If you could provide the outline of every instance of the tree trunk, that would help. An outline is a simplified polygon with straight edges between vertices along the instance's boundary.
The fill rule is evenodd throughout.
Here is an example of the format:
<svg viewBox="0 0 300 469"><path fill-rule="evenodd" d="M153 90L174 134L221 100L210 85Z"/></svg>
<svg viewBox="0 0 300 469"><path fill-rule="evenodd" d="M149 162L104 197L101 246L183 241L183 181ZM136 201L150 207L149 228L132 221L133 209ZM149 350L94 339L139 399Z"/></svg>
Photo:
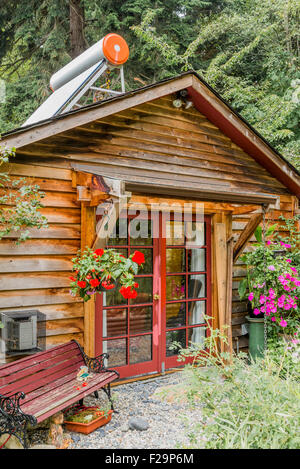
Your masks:
<svg viewBox="0 0 300 469"><path fill-rule="evenodd" d="M85 24L84 15L84 7L81 6L81 0L69 0L70 12L70 54L73 59L79 55L87 49L88 45L84 35L84 22Z"/></svg>

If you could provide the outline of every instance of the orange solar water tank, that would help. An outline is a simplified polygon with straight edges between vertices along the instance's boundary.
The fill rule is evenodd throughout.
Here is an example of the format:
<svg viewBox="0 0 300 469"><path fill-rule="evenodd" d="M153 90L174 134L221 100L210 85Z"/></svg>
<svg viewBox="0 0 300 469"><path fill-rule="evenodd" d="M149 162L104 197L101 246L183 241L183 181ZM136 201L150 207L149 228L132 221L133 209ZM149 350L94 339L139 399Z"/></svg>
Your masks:
<svg viewBox="0 0 300 469"><path fill-rule="evenodd" d="M119 35L111 32L104 37L57 72L50 78L50 86L53 91L57 90L67 83L104 59L112 66L117 67L123 65L127 60L129 56L129 48L124 38Z"/></svg>

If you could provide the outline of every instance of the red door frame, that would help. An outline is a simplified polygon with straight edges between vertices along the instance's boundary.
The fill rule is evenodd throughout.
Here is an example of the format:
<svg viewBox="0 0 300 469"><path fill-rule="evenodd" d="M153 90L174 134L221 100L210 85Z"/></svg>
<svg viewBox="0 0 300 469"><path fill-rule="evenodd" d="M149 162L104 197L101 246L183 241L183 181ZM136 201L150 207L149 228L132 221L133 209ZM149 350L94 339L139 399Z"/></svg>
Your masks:
<svg viewBox="0 0 300 469"><path fill-rule="evenodd" d="M167 303L166 296L166 279L167 275L166 268L166 236L160 236L162 258L161 263L161 288L162 292L161 299L161 319L162 323L161 332L161 341L160 364L164 363L164 368L166 369L183 366L192 360L187 359L183 362L178 362L178 354L170 357L166 357L166 335L167 331L166 322L166 307ZM205 245L201 247L206 249L206 270L202 273L206 273L206 297L200 299L206 301L206 315L211 317L211 216L204 216L203 219L205 223ZM185 221L194 220L195 218L192 214L189 216L185 213L184 218ZM162 230L164 230L166 225L164 214L161 215ZM188 288L186 282L186 303L194 301L196 299L188 299ZM168 219L171 220L182 220L181 215L177 218L175 214ZM188 331L187 327L188 321L187 308L186 310L186 331ZM184 327L174 328L176 327L168 329L177 330L184 329ZM205 327L205 325L195 325L194 327ZM186 345L188 345L187 338L186 336ZM189 273L187 270L186 277ZM164 233L164 231L160 231L160 233ZM181 275L179 273L173 275ZM213 322L209 321L210 325ZM192 271L191 274L195 274Z"/></svg>
<svg viewBox="0 0 300 469"><path fill-rule="evenodd" d="M130 337L138 337L144 335L152 335L152 360L135 364L129 364L122 366L118 366L114 367L120 374L121 379L131 376L135 376L147 373L159 372L159 359L158 348L159 344L158 329L157 325L159 321L160 313L160 302L154 299L155 295L159 295L160 284L159 267L159 238L153 237L153 244L150 246L134 246L134 249L152 248L153 256L153 274L145 274L141 271L136 277L138 282L139 277L153 277L152 303L140 304L138 306L152 306L152 332L130 334L130 306L134 307L135 305L130 305L129 301L126 306L128 312L127 317L127 336L115 336L104 340L113 340L127 337L127 358L129 357ZM95 322L95 352L97 356L102 353L103 337L102 338L103 322L103 296L98 294L96 298L95 309L96 307ZM159 212L152 212L144 216L152 220L154 233L158 232ZM110 306L109 309L121 309L123 305L117 306ZM129 243L119 248L130 249L130 238ZM134 218L134 216L128 216L128 218ZM138 217L142 217L141 212Z"/></svg>
<svg viewBox="0 0 300 469"><path fill-rule="evenodd" d="M166 357L166 253L166 238L162 235L165 230L165 217L163 213L159 212L153 212L147 216L153 220L153 232L156 233L159 229L159 238L153 237L153 275L148 275L153 277L153 295L152 306L153 310L152 323L152 360L147 362L115 367L119 372L121 378L164 371L165 369L182 366L183 362L178 362L177 355ZM206 242L204 248L206 248L206 297L204 298L206 302L206 314L211 317L211 216L204 216L206 230L205 235ZM95 334L95 352L97 356L102 353L103 307L103 299L102 295L96 295ZM128 313L127 336L127 354L129 349L129 333L130 321ZM138 333L131 336L149 335L149 333ZM123 306L113 306L109 308L119 309ZM142 272L138 276L147 277ZM121 338L122 337L112 337L111 340ZM186 299L186 302L193 301L193 299ZM130 247L129 244L121 248ZM152 303L147 303L148 307Z"/></svg>

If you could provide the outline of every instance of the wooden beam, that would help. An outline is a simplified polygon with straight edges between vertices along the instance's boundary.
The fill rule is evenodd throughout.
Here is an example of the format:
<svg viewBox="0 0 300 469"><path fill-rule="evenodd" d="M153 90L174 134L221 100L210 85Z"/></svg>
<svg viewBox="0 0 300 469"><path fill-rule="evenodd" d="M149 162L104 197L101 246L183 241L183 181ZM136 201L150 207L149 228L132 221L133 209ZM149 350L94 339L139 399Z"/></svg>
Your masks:
<svg viewBox="0 0 300 469"><path fill-rule="evenodd" d="M215 255L216 281L217 292L218 318L219 328L223 333L227 332L223 329L226 324L226 309L227 287L227 255L226 232L226 223L216 223L214 228L215 232L215 241L214 245ZM225 350L225 344L222 340L220 344L221 350L223 353Z"/></svg>
<svg viewBox="0 0 300 469"><path fill-rule="evenodd" d="M84 349L87 354L92 357L95 356L95 297L93 296L89 301L84 303ZM91 247L94 239L95 234L96 218L96 207L91 207L82 202L81 207L81 250L83 250L87 247Z"/></svg>
<svg viewBox="0 0 300 469"><path fill-rule="evenodd" d="M225 319L225 324L229 325L229 327L226 331L227 338L228 342L225 347L226 351L231 355L233 350L232 341L232 298L233 276L233 249L234 241L233 236L229 236L231 237L227 241L227 275L226 296Z"/></svg>
<svg viewBox="0 0 300 469"><path fill-rule="evenodd" d="M163 184L159 181L154 180L153 184L145 183L137 183L126 181L126 190L143 193L164 195L190 198L197 200L210 201L220 201L234 203L259 204L257 205L276 203L277 197L271 194L263 193L257 193L231 189L218 186L216 187L207 187L201 190L201 187L193 188L190 186L184 186L181 184L176 186L173 181L167 184Z"/></svg>
<svg viewBox="0 0 300 469"><path fill-rule="evenodd" d="M110 204L106 204L107 208L104 209L104 213L101 219L97 224L96 229L96 236L92 245L93 249L104 248L108 241L108 239L112 232L122 211L127 205L128 195L123 196L118 199L113 199Z"/></svg>
<svg viewBox="0 0 300 469"><path fill-rule="evenodd" d="M263 213L257 213L259 214L254 214L250 219L248 223L243 230L235 244L233 252L233 263L235 263L240 255L241 255L251 237L258 226L261 222L263 218Z"/></svg>
<svg viewBox="0 0 300 469"><path fill-rule="evenodd" d="M72 178L72 183L73 187L77 188L77 200L80 202L85 202L89 205L95 207L104 201L109 199L112 197L120 197L124 192L124 184L121 180L104 177L100 175L87 172L78 171L74 171L76 176Z"/></svg>

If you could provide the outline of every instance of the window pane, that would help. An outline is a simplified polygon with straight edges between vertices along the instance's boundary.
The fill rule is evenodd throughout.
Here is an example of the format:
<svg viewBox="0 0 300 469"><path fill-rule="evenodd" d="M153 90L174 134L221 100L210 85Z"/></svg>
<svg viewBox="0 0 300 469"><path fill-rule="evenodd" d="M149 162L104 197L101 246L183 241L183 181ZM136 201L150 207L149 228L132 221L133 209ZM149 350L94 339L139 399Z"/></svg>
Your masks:
<svg viewBox="0 0 300 469"><path fill-rule="evenodd" d="M205 274L201 274L199 275L190 275L188 279L188 297L191 298L199 298L206 297L206 276Z"/></svg>
<svg viewBox="0 0 300 469"><path fill-rule="evenodd" d="M126 335L127 333L127 308L121 309L110 309L109 310L105 309L103 311L103 337L108 337Z"/></svg>
<svg viewBox="0 0 300 469"><path fill-rule="evenodd" d="M103 341L103 353L107 353L109 354L108 365L110 367L126 365L127 361L127 341L124 337L124 339L115 339L107 341Z"/></svg>
<svg viewBox="0 0 300 469"><path fill-rule="evenodd" d="M186 222L185 226L186 240L186 244L188 247L197 246L202 246L206 244L205 235L205 223L203 222L196 222L188 221L190 222Z"/></svg>
<svg viewBox="0 0 300 469"><path fill-rule="evenodd" d="M110 236L108 240L108 246L123 246L128 244L127 237L127 219L122 217L118 219L115 228L113 232Z"/></svg>
<svg viewBox="0 0 300 469"><path fill-rule="evenodd" d="M130 338L130 364L139 363L152 360L152 335L145 335L143 336L134 337Z"/></svg>
<svg viewBox="0 0 300 469"><path fill-rule="evenodd" d="M103 306L114 306L123 305L128 303L128 300L126 299L119 293L120 285L113 290L108 290L102 293L103 297Z"/></svg>
<svg viewBox="0 0 300 469"><path fill-rule="evenodd" d="M166 304L166 326L167 328L184 326L186 323L186 303L174 303L170 304Z"/></svg>
<svg viewBox="0 0 300 469"><path fill-rule="evenodd" d="M196 327L194 328L189 328L188 331L188 345L192 347L194 343L197 347L203 348L204 346L204 341L206 333L206 328L204 327Z"/></svg>
<svg viewBox="0 0 300 469"><path fill-rule="evenodd" d="M206 271L206 249L195 249L197 248L188 250L188 271L191 272L202 272Z"/></svg>
<svg viewBox="0 0 300 469"><path fill-rule="evenodd" d="M167 221L166 224L166 244L169 245L184 245L185 240L184 233L184 223L181 221Z"/></svg>
<svg viewBox="0 0 300 469"><path fill-rule="evenodd" d="M188 302L188 324L190 325L201 324L205 323L203 316L206 312L206 301L191 301L193 302Z"/></svg>
<svg viewBox="0 0 300 469"><path fill-rule="evenodd" d="M166 297L167 301L173 300L177 300L185 298L185 285L186 277L182 275L180 276L174 275L176 276L167 276L166 281Z"/></svg>
<svg viewBox="0 0 300 469"><path fill-rule="evenodd" d="M130 242L131 246L145 246L152 245L153 242L152 237L152 220L142 219L143 220L134 219L129 222Z"/></svg>
<svg viewBox="0 0 300 469"><path fill-rule="evenodd" d="M130 299L130 304L148 303L152 303L153 299L153 282L152 277L139 277L135 279L138 284L139 284L139 288L137 290L137 297L134 299Z"/></svg>
<svg viewBox="0 0 300 469"><path fill-rule="evenodd" d="M167 357L175 355L177 355L179 351L180 347L172 343L176 342L179 343L184 349L186 346L186 331L187 330L183 329L181 330L167 331L166 334L166 355Z"/></svg>
<svg viewBox="0 0 300 469"><path fill-rule="evenodd" d="M141 332L147 332L152 331L152 306L143 306L139 307L130 308L130 334L133 334Z"/></svg>
<svg viewBox="0 0 300 469"><path fill-rule="evenodd" d="M169 249L171 248L167 249L166 250L166 272L168 273L185 272L185 249L183 248L177 248Z"/></svg>

